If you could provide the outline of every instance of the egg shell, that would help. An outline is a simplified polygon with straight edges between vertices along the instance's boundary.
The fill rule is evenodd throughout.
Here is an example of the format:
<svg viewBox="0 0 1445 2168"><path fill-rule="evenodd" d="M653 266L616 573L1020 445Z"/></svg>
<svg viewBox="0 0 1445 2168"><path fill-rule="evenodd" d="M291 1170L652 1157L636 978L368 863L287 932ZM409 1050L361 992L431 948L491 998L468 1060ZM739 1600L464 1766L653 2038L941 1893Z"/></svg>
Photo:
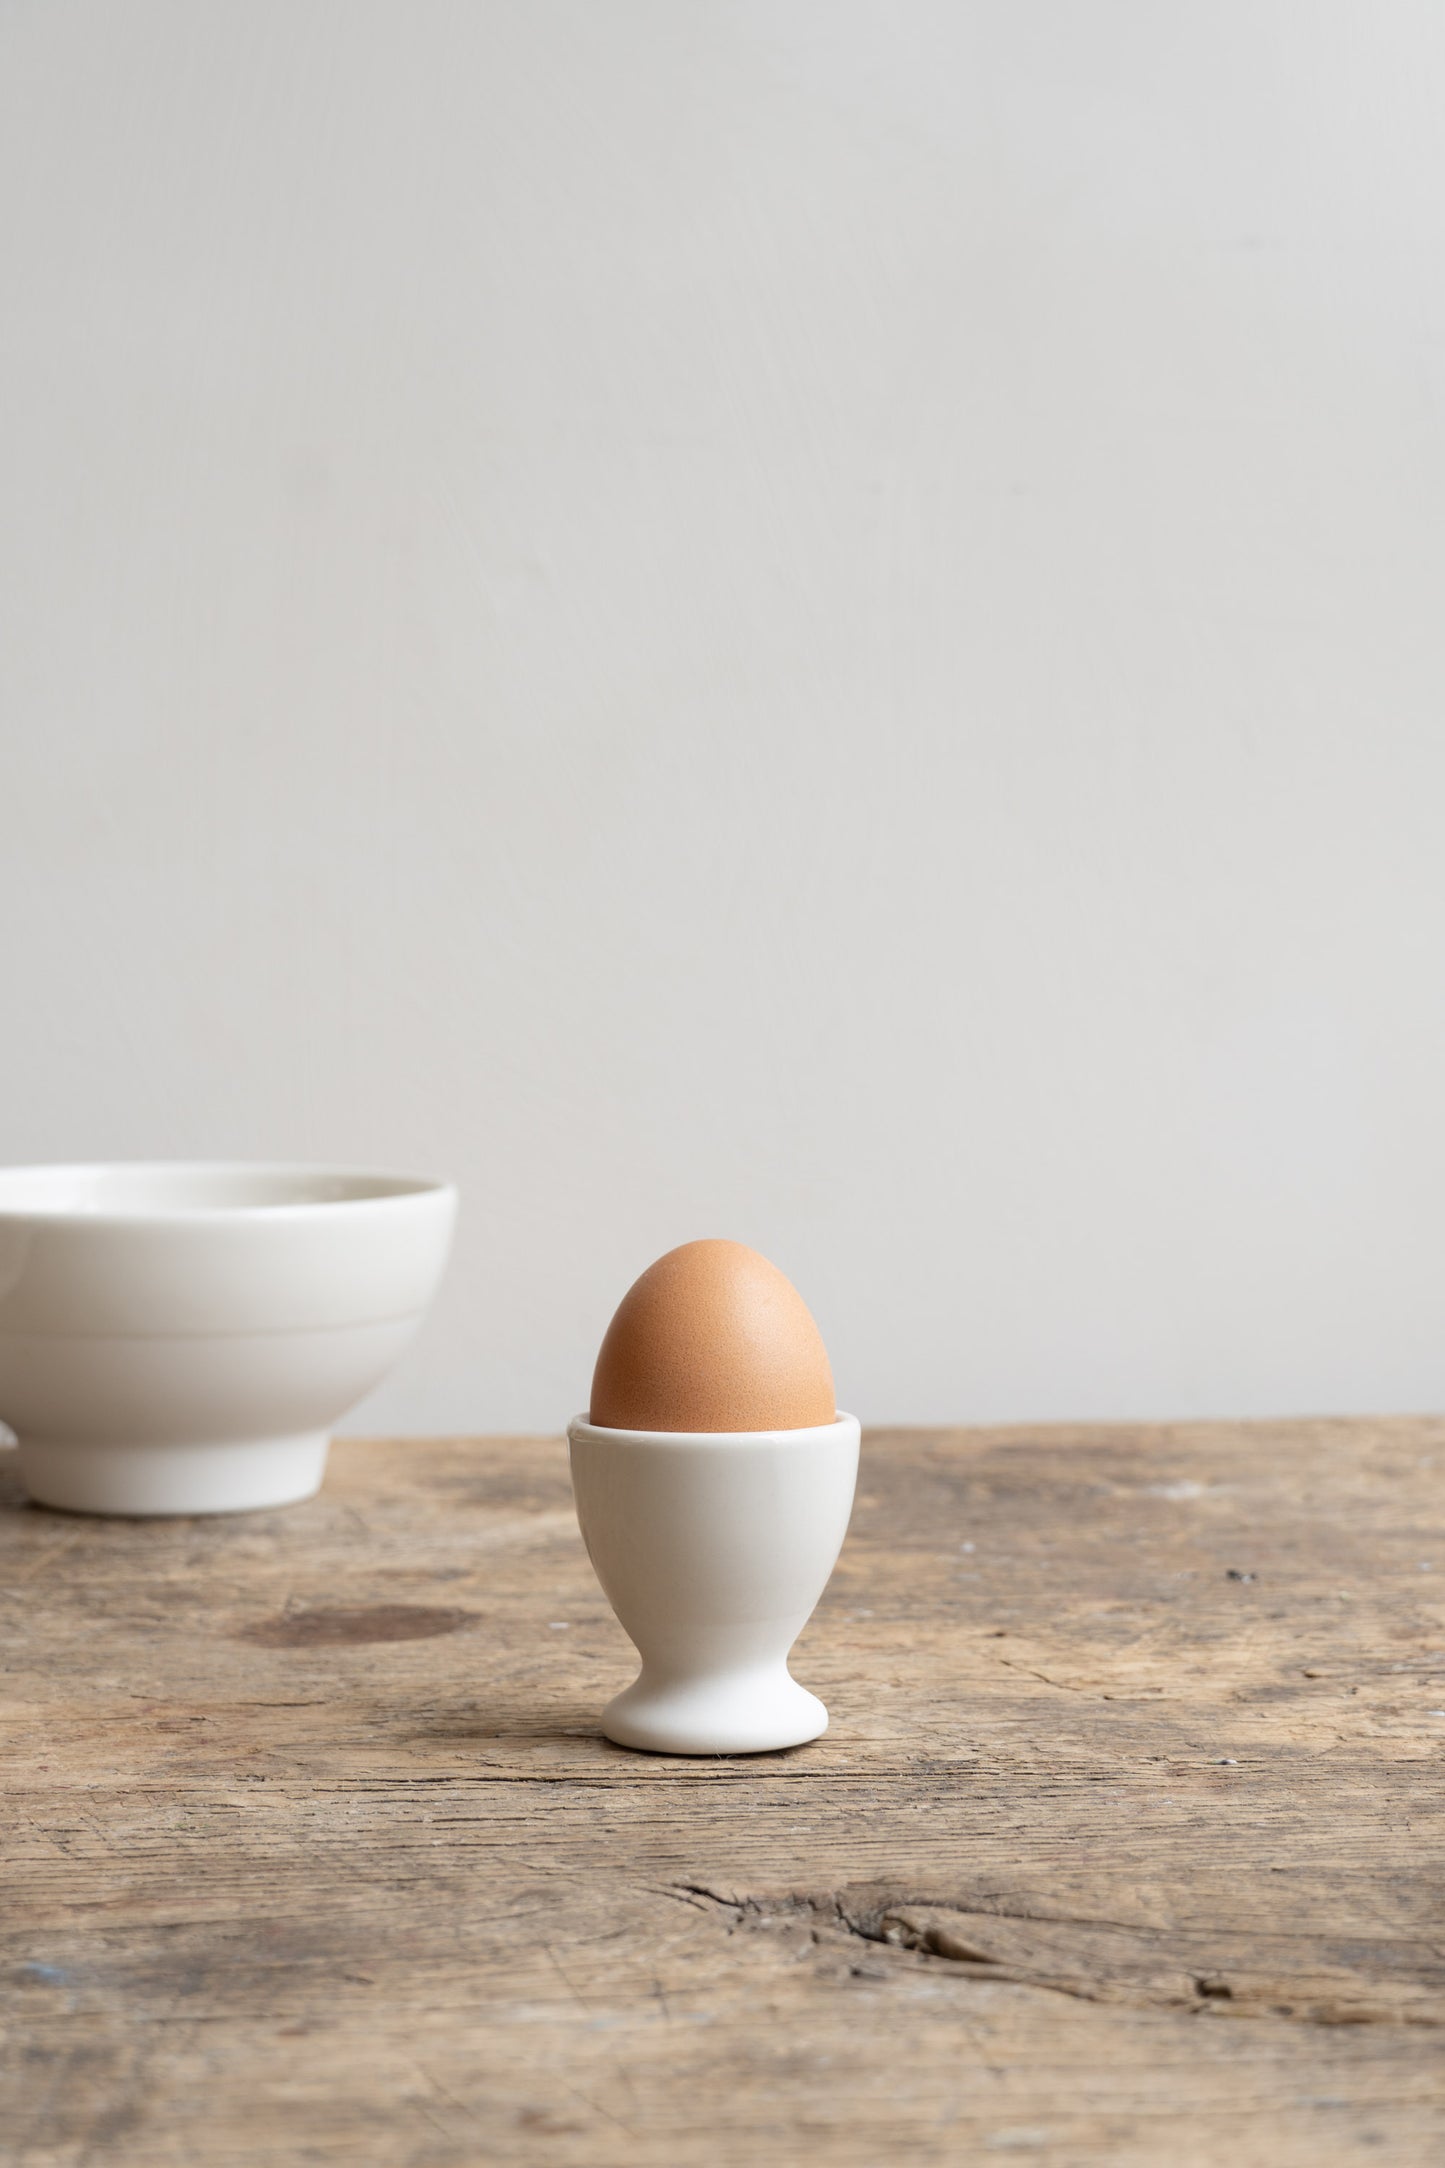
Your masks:
<svg viewBox="0 0 1445 2168"><path fill-rule="evenodd" d="M667 1253L646 1270L623 1298L604 1338L593 1378L589 1420L600 1427L652 1431L730 1432L796 1429L831 1423L836 1418L835 1389L826 1349L811 1313L786 1276L757 1252L731 1240L693 1241Z"/></svg>

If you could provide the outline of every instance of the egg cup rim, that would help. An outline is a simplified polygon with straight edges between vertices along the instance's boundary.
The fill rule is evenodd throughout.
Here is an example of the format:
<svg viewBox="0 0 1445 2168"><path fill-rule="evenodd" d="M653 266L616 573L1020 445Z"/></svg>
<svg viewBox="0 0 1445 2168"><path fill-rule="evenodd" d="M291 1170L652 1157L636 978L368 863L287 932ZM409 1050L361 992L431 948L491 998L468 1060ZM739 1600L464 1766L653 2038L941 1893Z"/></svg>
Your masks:
<svg viewBox="0 0 1445 2168"><path fill-rule="evenodd" d="M734 1445L739 1442L783 1444L813 1442L858 1435L862 1428L857 1417L839 1409L831 1422L819 1425L760 1429L701 1431L628 1429L593 1424L585 1414L576 1415L566 1427L569 1443L584 1439L602 1442L628 1442L646 1445L695 1447L700 1450Z"/></svg>

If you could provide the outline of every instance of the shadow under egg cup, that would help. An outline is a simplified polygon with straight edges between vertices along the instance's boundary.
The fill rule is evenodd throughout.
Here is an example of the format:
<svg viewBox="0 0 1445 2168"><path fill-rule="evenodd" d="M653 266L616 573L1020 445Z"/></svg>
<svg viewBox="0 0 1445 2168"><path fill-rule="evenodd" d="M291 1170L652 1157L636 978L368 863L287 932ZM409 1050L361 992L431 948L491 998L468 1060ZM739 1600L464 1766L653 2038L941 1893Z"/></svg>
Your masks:
<svg viewBox="0 0 1445 2168"><path fill-rule="evenodd" d="M860 1436L857 1419L840 1413L831 1424L791 1430L732 1432L650 1432L603 1428L578 1417L568 1428L574 1492L582 1535L602 1588L642 1659L641 1674L603 1711L602 1729L616 1744L675 1754L747 1753L792 1747L821 1735L829 1720L823 1703L792 1680L787 1655L823 1592L841 1549L853 1504Z"/></svg>

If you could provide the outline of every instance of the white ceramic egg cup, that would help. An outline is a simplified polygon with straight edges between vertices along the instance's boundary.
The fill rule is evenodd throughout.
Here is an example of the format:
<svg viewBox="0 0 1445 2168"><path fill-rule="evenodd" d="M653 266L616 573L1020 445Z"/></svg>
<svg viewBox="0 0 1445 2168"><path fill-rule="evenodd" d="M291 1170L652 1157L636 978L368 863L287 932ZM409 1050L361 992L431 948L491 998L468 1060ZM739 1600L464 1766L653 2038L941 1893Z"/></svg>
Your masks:
<svg viewBox="0 0 1445 2168"><path fill-rule="evenodd" d="M860 1437L858 1420L841 1414L831 1424L792 1430L710 1433L640 1432L599 1427L579 1417L569 1427L572 1477L581 1531L598 1579L643 1662L639 1677L602 1712L604 1734L623 1746L676 1754L726 1754L774 1750L805 1743L827 1729L824 1703L792 1680L787 1655L823 1592L844 1540L854 1496Z"/></svg>
<svg viewBox="0 0 1445 2168"><path fill-rule="evenodd" d="M313 1495L322 1482L331 1428L389 1369L419 1325L444 1270L457 1203L446 1183L344 1168L174 1163L0 1169L0 1419L17 1433L19 1472L33 1500L52 1507L117 1516L232 1512L284 1505Z"/></svg>

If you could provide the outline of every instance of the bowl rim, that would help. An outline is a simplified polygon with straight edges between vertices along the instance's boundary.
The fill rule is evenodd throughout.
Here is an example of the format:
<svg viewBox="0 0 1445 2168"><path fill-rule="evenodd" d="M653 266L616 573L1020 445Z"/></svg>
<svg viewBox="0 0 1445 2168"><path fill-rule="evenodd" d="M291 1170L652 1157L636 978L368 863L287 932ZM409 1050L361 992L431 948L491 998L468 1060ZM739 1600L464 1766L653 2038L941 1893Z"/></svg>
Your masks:
<svg viewBox="0 0 1445 2168"><path fill-rule="evenodd" d="M350 1162L278 1160L164 1159L15 1163L0 1165L0 1222L33 1222L64 1227L228 1224L284 1221L354 1213L363 1208L387 1208L429 1197L456 1202L457 1185L445 1177L421 1176ZM392 1188L326 1198L299 1197L286 1201L179 1206L158 1203L141 1207L71 1206L6 1201L7 1177L76 1177L114 1174L134 1176L251 1177L259 1181L284 1179L397 1185Z"/></svg>

